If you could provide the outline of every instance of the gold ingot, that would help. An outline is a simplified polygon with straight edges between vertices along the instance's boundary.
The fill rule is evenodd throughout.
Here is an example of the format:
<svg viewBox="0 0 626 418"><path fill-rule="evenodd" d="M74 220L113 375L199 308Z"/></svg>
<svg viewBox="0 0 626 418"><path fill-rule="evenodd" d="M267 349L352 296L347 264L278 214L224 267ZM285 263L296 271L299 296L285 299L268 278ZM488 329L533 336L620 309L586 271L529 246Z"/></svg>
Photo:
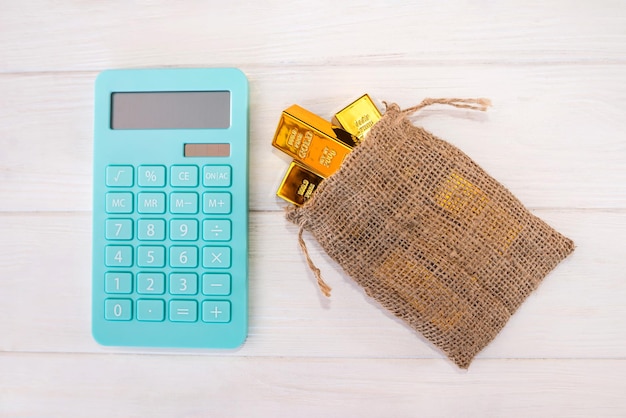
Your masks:
<svg viewBox="0 0 626 418"><path fill-rule="evenodd" d="M475 216L479 215L488 203L488 198L480 189L456 172L452 172L448 178L441 184L435 197L435 201L438 205L452 213L458 216L461 212L465 213L468 210Z"/></svg>
<svg viewBox="0 0 626 418"><path fill-rule="evenodd" d="M293 105L287 109L283 111L273 140L272 145L289 155L312 171L325 178L337 171L344 159L352 151L352 145L348 144L351 139L356 146L357 140L342 129L333 125L329 122L297 105Z"/></svg>
<svg viewBox="0 0 626 418"><path fill-rule="evenodd" d="M283 199L295 205L300 206L306 202L321 183L323 178L310 171L298 163L294 161L290 165L284 177L276 194Z"/></svg>
<svg viewBox="0 0 626 418"><path fill-rule="evenodd" d="M413 258L413 254L402 248L394 250L374 272L374 277L390 286L396 292L421 315L423 319L443 331L447 331L456 326L459 321L470 312L470 306L453 292L446 284ZM435 307L432 302L436 300L439 305Z"/></svg>
<svg viewBox="0 0 626 418"><path fill-rule="evenodd" d="M368 94L365 94L347 106L343 109L336 113L332 121L335 124L340 126L348 132L355 136L362 141L367 133L375 123L381 119L381 114Z"/></svg>

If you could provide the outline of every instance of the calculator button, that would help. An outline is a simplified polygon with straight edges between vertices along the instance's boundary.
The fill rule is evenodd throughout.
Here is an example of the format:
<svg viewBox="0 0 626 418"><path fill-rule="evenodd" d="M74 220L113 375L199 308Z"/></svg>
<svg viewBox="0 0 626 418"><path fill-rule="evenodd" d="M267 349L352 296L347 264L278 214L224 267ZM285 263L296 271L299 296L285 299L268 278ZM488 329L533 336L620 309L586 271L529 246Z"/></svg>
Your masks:
<svg viewBox="0 0 626 418"><path fill-rule="evenodd" d="M176 214L193 214L197 213L198 209L198 195L195 193L186 193L176 192L170 194L170 212Z"/></svg>
<svg viewBox="0 0 626 418"><path fill-rule="evenodd" d="M231 184L231 167L227 165L208 165L203 167L203 185L207 187L229 187Z"/></svg>
<svg viewBox="0 0 626 418"><path fill-rule="evenodd" d="M196 187L198 184L198 167L190 165L177 165L171 167L171 173L170 180L171 186L176 187Z"/></svg>
<svg viewBox="0 0 626 418"><path fill-rule="evenodd" d="M197 321L197 301L177 300L171 300L169 304L169 317L170 321L179 322L193 322Z"/></svg>
<svg viewBox="0 0 626 418"><path fill-rule="evenodd" d="M133 184L133 166L122 165L120 166L110 166L106 167L106 185L109 187L131 187Z"/></svg>
<svg viewBox="0 0 626 418"><path fill-rule="evenodd" d="M105 320L130 320L132 316L132 301L129 299L105 299Z"/></svg>
<svg viewBox="0 0 626 418"><path fill-rule="evenodd" d="M231 306L229 301L204 301L202 304L202 320L205 322L230 322L230 310Z"/></svg>
<svg viewBox="0 0 626 418"><path fill-rule="evenodd" d="M222 192L208 192L203 194L203 212L207 214L229 214L231 211L231 194Z"/></svg>
<svg viewBox="0 0 626 418"><path fill-rule="evenodd" d="M138 194L138 213L161 214L165 213L165 193L151 193L146 192Z"/></svg>
<svg viewBox="0 0 626 418"><path fill-rule="evenodd" d="M107 219L105 227L105 235L106 239L113 240L128 240L132 239L133 223L132 219Z"/></svg>
<svg viewBox="0 0 626 418"><path fill-rule="evenodd" d="M175 267L191 267L189 268L197 267L198 261L197 259L198 251L197 247L175 246L170 248L170 266Z"/></svg>
<svg viewBox="0 0 626 418"><path fill-rule="evenodd" d="M165 221L161 219L139 219L137 225L137 236L139 240L165 240Z"/></svg>
<svg viewBox="0 0 626 418"><path fill-rule="evenodd" d="M127 294L132 292L132 274L127 272L109 272L105 274L105 293L114 293Z"/></svg>
<svg viewBox="0 0 626 418"><path fill-rule="evenodd" d="M194 219L174 219L170 221L170 239L177 241L193 241L197 240L198 234L198 221Z"/></svg>
<svg viewBox="0 0 626 418"><path fill-rule="evenodd" d="M203 247L203 267L210 268L229 268L231 264L231 247Z"/></svg>
<svg viewBox="0 0 626 418"><path fill-rule="evenodd" d="M165 267L165 248L160 246L139 246L137 249L137 265L141 267Z"/></svg>
<svg viewBox="0 0 626 418"><path fill-rule="evenodd" d="M140 166L138 170L138 185L142 187L160 187L165 186L165 166L153 165L151 166Z"/></svg>
<svg viewBox="0 0 626 418"><path fill-rule="evenodd" d="M229 241L231 238L231 221L229 220L208 219L203 221L203 239L206 241Z"/></svg>
<svg viewBox="0 0 626 418"><path fill-rule="evenodd" d="M228 274L207 274L202 274L202 294L207 295L226 296L230 294L231 290L231 276Z"/></svg>
<svg viewBox="0 0 626 418"><path fill-rule="evenodd" d="M162 321L164 318L164 301L162 300L141 299L137 301L137 319L141 321Z"/></svg>
<svg viewBox="0 0 626 418"><path fill-rule="evenodd" d="M137 293L142 294L163 294L165 290L165 277L163 273L138 273L137 276Z"/></svg>
<svg viewBox="0 0 626 418"><path fill-rule="evenodd" d="M132 265L133 255L133 247L129 246L115 246L111 245L105 247L105 265L111 267L128 267Z"/></svg>
<svg viewBox="0 0 626 418"><path fill-rule="evenodd" d="M197 275L194 273L171 273L169 279L169 293L175 295L195 295L197 292Z"/></svg>
<svg viewBox="0 0 626 418"><path fill-rule="evenodd" d="M132 193L128 192L118 193L120 192L112 192L106 194L106 212L111 213L129 213L133 212L133 197Z"/></svg>

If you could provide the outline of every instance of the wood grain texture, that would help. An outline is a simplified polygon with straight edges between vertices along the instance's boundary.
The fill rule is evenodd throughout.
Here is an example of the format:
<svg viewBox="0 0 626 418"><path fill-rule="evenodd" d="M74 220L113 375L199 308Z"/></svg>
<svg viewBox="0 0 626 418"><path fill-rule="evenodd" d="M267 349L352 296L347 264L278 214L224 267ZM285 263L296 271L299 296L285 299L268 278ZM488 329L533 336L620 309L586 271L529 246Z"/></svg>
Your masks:
<svg viewBox="0 0 626 418"><path fill-rule="evenodd" d="M385 417L489 417L568 416L621 417L626 415L626 249L626 140L626 5L620 0L590 2L552 1L387 1L364 3L355 1L227 2L186 1L84 2L41 0L0 2L0 417L160 416ZM466 373L458 370L427 342L369 299L305 233L311 256L334 291L331 300L321 296L297 244L297 228L284 220L284 203L274 195L290 160L269 146L282 109L296 103L326 118L366 91L382 109L384 100L408 107L427 97L489 97L495 104L485 115L435 106L415 115L412 120L465 151L539 216L576 242L577 250L545 279ZM250 335L244 347L232 351L123 349L97 346L90 334L93 84L98 72L107 68L237 66L250 79Z"/></svg>
<svg viewBox="0 0 626 418"><path fill-rule="evenodd" d="M441 354L420 337L374 302L323 253L310 236L306 236L314 260L333 289L332 299L322 297L297 245L297 228L286 221L281 212L253 213L250 220L250 335L245 346L231 354L238 356L292 356L305 357L442 358ZM615 213L544 210L535 213L579 243L576 252L554 271L520 309L501 333L478 358L623 358L626 348L626 289L623 285L622 259L625 253L618 239L606 239L612 235L618 237L626 235L626 212ZM7 255L0 263L4 277L0 303L7 314L0 317L0 351L106 352L141 353L138 349L103 348L97 345L90 336L90 238L91 218L89 213L50 213L1 216L0 227L5 238L0 245L0 253ZM219 351L187 351L192 354L221 355Z"/></svg>
<svg viewBox="0 0 626 418"><path fill-rule="evenodd" d="M126 416L244 417L257 416L342 417L349 416L388 417L418 416L441 417L475 416L486 417L514 417L547 416L546 409L566 417L619 416L626 406L624 376L626 372L626 361L578 360L539 361L535 360L478 360L467 374L435 360L252 358L218 357L200 359L188 356L79 355L10 354L0 354L0 367L10 371L0 376L0 416L37 416L43 410L48 417L80 416L86 412L93 417ZM96 376L85 370L99 370Z"/></svg>
<svg viewBox="0 0 626 418"><path fill-rule="evenodd" d="M253 4L242 0L223 3L193 1L189 3L154 1L109 5L95 3L81 4L39 0L26 3L7 3L0 19L0 50L6 58L0 62L0 72L93 70L119 66L132 67L175 65L200 66L247 66L253 64L270 64L279 68L301 63L315 69L342 64L415 66L439 64L452 65L465 62L526 64L571 62L582 63L596 62L625 63L626 35L623 30L626 18L621 1L581 2L546 2L538 0L519 2L442 2L431 0L418 3L390 1L370 3L322 1L314 3L302 0Z"/></svg>
<svg viewBox="0 0 626 418"><path fill-rule="evenodd" d="M295 102L329 119L343 104L355 99L362 91L369 91L382 108L382 100L394 101L407 108L425 97L492 97L494 105L486 114L442 108L433 108L415 115L415 122L464 150L492 175L508 187L527 205L534 208L626 208L626 198L623 186L626 182L626 143L622 139L626 126L622 105L626 100L626 86L623 68L614 66L523 67L518 69L497 66L444 68L344 67L324 68L311 74L307 66L278 70L266 67L245 69L251 82L250 149L250 205L252 210L280 210L282 203L274 195L288 164L288 158L269 146L282 110ZM96 73L0 75L0 106L8 111L0 113L0 182L0 211L73 210L91 210L93 84Z"/></svg>

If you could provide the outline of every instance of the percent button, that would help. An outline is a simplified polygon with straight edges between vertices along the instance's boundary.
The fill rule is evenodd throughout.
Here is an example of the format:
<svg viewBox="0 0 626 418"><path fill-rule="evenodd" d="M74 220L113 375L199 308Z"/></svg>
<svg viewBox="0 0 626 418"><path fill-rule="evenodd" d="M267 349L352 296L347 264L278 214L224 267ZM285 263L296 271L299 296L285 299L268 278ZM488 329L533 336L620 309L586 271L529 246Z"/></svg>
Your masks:
<svg viewBox="0 0 626 418"><path fill-rule="evenodd" d="M142 187L163 187L165 184L165 173L166 171L164 166L154 165L145 165L139 167L138 172L138 185Z"/></svg>

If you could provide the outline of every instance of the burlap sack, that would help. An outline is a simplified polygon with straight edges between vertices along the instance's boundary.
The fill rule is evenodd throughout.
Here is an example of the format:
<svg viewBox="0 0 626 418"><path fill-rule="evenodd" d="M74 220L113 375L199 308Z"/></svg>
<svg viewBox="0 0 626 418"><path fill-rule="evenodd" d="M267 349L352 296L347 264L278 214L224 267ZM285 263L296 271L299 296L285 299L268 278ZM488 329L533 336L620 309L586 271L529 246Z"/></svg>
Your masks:
<svg viewBox="0 0 626 418"><path fill-rule="evenodd" d="M550 271L574 249L573 242L530 213L505 187L490 176L462 151L410 122L406 115L420 108L435 103L444 103L483 111L487 104L484 99L466 100L457 99L437 100L427 99L420 105L402 112L396 104L390 105L382 118L372 129L365 140L347 157L339 171L323 181L314 195L304 206L287 211L287 218L300 226L300 242L306 254L302 230L310 231L324 249L368 294L438 347L461 368L468 368L472 360L498 333L524 300ZM307 261L316 274L322 291L328 296L330 291L306 253Z"/></svg>

